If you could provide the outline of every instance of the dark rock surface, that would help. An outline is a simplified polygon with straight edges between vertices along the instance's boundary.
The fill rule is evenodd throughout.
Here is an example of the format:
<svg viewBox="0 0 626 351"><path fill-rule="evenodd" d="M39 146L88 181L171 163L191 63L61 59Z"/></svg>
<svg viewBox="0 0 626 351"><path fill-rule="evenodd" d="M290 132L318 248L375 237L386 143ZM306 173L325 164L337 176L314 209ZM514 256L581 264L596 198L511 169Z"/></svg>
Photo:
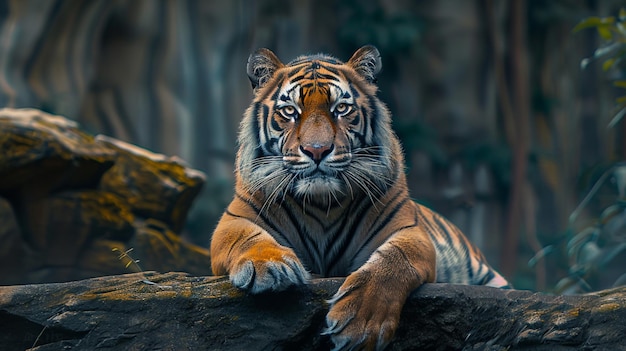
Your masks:
<svg viewBox="0 0 626 351"><path fill-rule="evenodd" d="M258 296L250 296L232 287L225 277L194 277L179 273L161 274L146 272L63 283L0 287L0 344L3 350L149 350L324 350L330 347L328 338L320 336L328 306L325 302L341 284L342 279L315 279L308 286L281 293ZM389 350L625 350L623 338L626 330L626 289L609 290L582 296L553 296L525 291L503 290L485 287L438 284L427 284L411 295L403 311L401 325Z"/></svg>
<svg viewBox="0 0 626 351"><path fill-rule="evenodd" d="M200 275L211 274L208 250L185 242L180 237L189 209L204 183L204 174L188 167L177 157L167 157L109 137L90 135L80 130L75 122L34 109L0 109L0 266L0 284L19 284L66 281L106 275L127 273L143 269L162 271L183 271Z"/></svg>

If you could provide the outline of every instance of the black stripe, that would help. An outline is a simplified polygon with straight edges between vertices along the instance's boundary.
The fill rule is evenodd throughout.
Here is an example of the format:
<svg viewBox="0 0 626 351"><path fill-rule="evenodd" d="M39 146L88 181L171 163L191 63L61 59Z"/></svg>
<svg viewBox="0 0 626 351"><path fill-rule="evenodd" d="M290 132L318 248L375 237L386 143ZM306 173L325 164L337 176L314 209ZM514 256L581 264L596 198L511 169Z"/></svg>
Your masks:
<svg viewBox="0 0 626 351"><path fill-rule="evenodd" d="M273 149L276 147L274 146L278 145L279 139L277 138L271 138L264 144L264 148L265 148L267 153L272 154L274 154L278 151Z"/></svg>
<svg viewBox="0 0 626 351"><path fill-rule="evenodd" d="M287 91L286 92L287 95L289 95L296 89L300 89L300 85L295 85L293 86Z"/></svg>
<svg viewBox="0 0 626 351"><path fill-rule="evenodd" d="M342 257L349 246L350 242L348 241L342 243L339 250L338 249L331 263L328 268L333 268L336 264L338 260ZM356 252L357 253L361 252L362 249L368 245L382 227L379 227L379 229L375 231L368 231L369 235L367 240L360 246ZM399 206L396 206L392 211L393 215L388 215L385 213L378 216L377 220L382 217L386 217L384 223L388 223L396 212ZM361 221L355 221L348 232L354 235L356 229L361 223ZM393 203L402 192L398 192L389 203ZM406 200L399 203L400 207ZM359 213L358 219L360 217L364 219ZM372 225L372 228L376 223L375 221Z"/></svg>
<svg viewBox="0 0 626 351"><path fill-rule="evenodd" d="M316 72L316 78L319 79L323 79L331 81L340 81L337 77L333 75L325 74L318 72Z"/></svg>
<svg viewBox="0 0 626 351"><path fill-rule="evenodd" d="M310 204L321 212L324 217L318 217L315 213L311 212L306 213L307 217L309 217L313 219L326 231L337 223L337 221L328 223L326 220L326 210L323 208L328 208L322 199L318 199L312 198ZM330 208L336 208L337 206L336 204ZM312 202L316 200L319 202ZM302 163L307 163L306 161Z"/></svg>
<svg viewBox="0 0 626 351"><path fill-rule="evenodd" d="M325 62L327 62L332 64L339 65L343 63L331 57L323 57L325 58L320 58Z"/></svg>
<svg viewBox="0 0 626 351"><path fill-rule="evenodd" d="M280 93L279 84L275 89L273 93L270 98L271 101L276 101L277 98Z"/></svg>
<svg viewBox="0 0 626 351"><path fill-rule="evenodd" d="M262 116L264 120L268 118L269 116L269 106L263 104L262 109Z"/></svg>
<svg viewBox="0 0 626 351"><path fill-rule="evenodd" d="M433 219L434 223L438 226L440 230L439 232L443 233L445 237L445 241L449 246L453 247L452 242L454 241L453 240L449 232L446 228L446 227L438 216L433 214Z"/></svg>
<svg viewBox="0 0 626 351"><path fill-rule="evenodd" d="M352 130L347 131L356 138L360 143L359 147L360 146L363 147L367 145L365 137L362 133Z"/></svg>
<svg viewBox="0 0 626 351"><path fill-rule="evenodd" d="M342 257L350 244L350 240L345 240L355 237L356 229L362 222L365 218L365 214L370 208L371 204L361 199L363 201L355 201L351 203L354 205L360 205L363 207L352 210L352 208L348 211L349 215L345 216L345 223L342 224L341 230L337 232L337 235L329 243L326 247L326 251L338 245L338 249L335 252L334 256L328 263L326 267L326 272L331 272ZM354 218L353 222L348 230L344 230L347 223L350 218Z"/></svg>
<svg viewBox="0 0 626 351"><path fill-rule="evenodd" d="M340 224L335 233L338 234L326 241L324 248L324 251L327 251L335 245L337 240L345 233L348 235L354 234L354 226L360 221L356 220L352 223L352 227L347 231L344 230L348 222L351 218L358 218L362 217L361 213L368 208L367 202L363 201L358 201L356 200L351 202L351 206L346 212L348 215L343 216L343 219Z"/></svg>
<svg viewBox="0 0 626 351"><path fill-rule="evenodd" d="M287 73L287 79L291 80L293 77L301 73L302 69L302 67L298 67L293 69L288 72Z"/></svg>
<svg viewBox="0 0 626 351"><path fill-rule="evenodd" d="M366 146L367 144L365 141L365 135L370 132L369 131L369 126L371 122L371 118L367 112L367 110L365 107L361 107L361 113L363 117L363 125L361 130L363 137L363 146Z"/></svg>
<svg viewBox="0 0 626 351"><path fill-rule="evenodd" d="M308 255L309 261L313 266L316 262L312 257L312 252L316 251L316 247L311 241L310 237L306 233L306 224L304 224L302 219L297 216L292 212L292 208L289 206L284 206L284 204L279 205L285 212L292 223L294 227L298 229L296 234L298 234L298 238L302 244L306 247L306 254ZM292 244L291 248L295 248Z"/></svg>
<svg viewBox="0 0 626 351"><path fill-rule="evenodd" d="M408 198L405 198L396 205L393 209L390 214L384 216L385 220L372 232L370 234L367 240L362 244L357 252L359 252L363 249L368 246L370 242L374 239L381 230L392 221L397 213L400 209L408 200Z"/></svg>
<svg viewBox="0 0 626 351"><path fill-rule="evenodd" d="M245 241L240 244L241 245L242 245L251 240L255 238L260 235L261 235L262 231L258 231L254 233L247 237L241 236L238 237L235 241L230 247L228 251L227 257L230 257L231 254L233 249L237 246L237 243L245 238ZM240 217L238 216L233 216L236 217Z"/></svg>
<svg viewBox="0 0 626 351"><path fill-rule="evenodd" d="M368 102L372 110L372 115L370 116L371 126L370 126L373 139L373 143L377 145L381 144L378 139L377 133L378 125L381 119L380 116L381 112L380 108L377 103L377 99L372 96L368 96Z"/></svg>
<svg viewBox="0 0 626 351"><path fill-rule="evenodd" d="M330 72L335 75L339 75L339 71L335 68L330 66L324 65L322 65L322 67Z"/></svg>
<svg viewBox="0 0 626 351"><path fill-rule="evenodd" d="M270 137L269 130L266 124L269 117L269 107L263 103L262 108L262 114L261 119L262 123L261 130L263 131L265 138L265 143L262 145L266 154L274 154L273 145L277 143L278 139Z"/></svg>
<svg viewBox="0 0 626 351"><path fill-rule="evenodd" d="M456 244L451 232L446 229L451 227L445 224L442 218L435 214L434 213L433 218L434 221L440 229L440 230L445 236L445 241L449 249L448 252L452 252L459 258L463 258L466 262L466 267L470 281L473 280L474 275L472 268L472 259L470 251L468 249L468 243L462 240L463 236L456 235L459 240L458 245L454 245Z"/></svg>
<svg viewBox="0 0 626 351"><path fill-rule="evenodd" d="M435 239L434 235L437 231L433 225L432 221L431 221L424 215L423 211L419 210L416 214L421 219L420 224L421 225L427 228L426 232L430 235L433 242L437 242Z"/></svg>
<svg viewBox="0 0 626 351"><path fill-rule="evenodd" d="M351 124L356 126L357 125L360 123L360 114L358 113L357 112L350 123Z"/></svg>
<svg viewBox="0 0 626 351"><path fill-rule="evenodd" d="M272 129L279 132L283 130L278 123L275 118L271 117L271 125Z"/></svg>
<svg viewBox="0 0 626 351"><path fill-rule="evenodd" d="M360 95L359 91L355 88L353 84L350 84L349 87L351 92L355 99L359 98L360 96Z"/></svg>
<svg viewBox="0 0 626 351"><path fill-rule="evenodd" d="M255 140L255 145L259 145L260 143L260 138L258 133L260 132L260 128L258 118L258 116L263 105L259 102L254 102L252 110L252 116L249 116L251 119L252 126L251 126L254 132Z"/></svg>
<svg viewBox="0 0 626 351"><path fill-rule="evenodd" d="M306 78L304 75L300 75L302 76L298 76L294 78L290 78L292 79L290 81L293 83L297 82Z"/></svg>
<svg viewBox="0 0 626 351"><path fill-rule="evenodd" d="M228 209L224 212L230 216L232 216L238 218L242 218L247 219L247 218L240 215L235 214L229 210Z"/></svg>
<svg viewBox="0 0 626 351"><path fill-rule="evenodd" d="M378 228L372 232L376 233L392 220L392 216L386 213L392 213L395 215L399 208L407 202L408 197L406 197L395 206L394 207L391 212L383 213L377 217L376 222L372 223L372 227L376 227ZM394 203L397 199L403 195L403 191L399 190L384 206L388 206ZM382 222L380 224L376 224L381 220L382 218ZM386 196L387 194L382 195Z"/></svg>
<svg viewBox="0 0 626 351"><path fill-rule="evenodd" d="M249 199L237 192L235 192L235 196L244 202L254 210L254 211L267 227L265 227L251 220L250 218L231 214L236 217L241 218L247 219L258 225L263 228L267 231L278 240L280 240L276 237L280 237L289 247L293 247L292 243L289 241L287 237L282 234L274 224L270 221L268 217L264 215L256 205Z"/></svg>
<svg viewBox="0 0 626 351"><path fill-rule="evenodd" d="M273 90L269 90L269 89L265 90L265 93L254 100L262 102L264 101L270 96L272 97L271 100L276 100L276 98L279 92L279 85L276 85ZM284 77L284 72L279 72L275 79L276 82L281 82Z"/></svg>
<svg viewBox="0 0 626 351"><path fill-rule="evenodd" d="M489 270L487 275L480 281L480 285L485 285L496 276L492 270Z"/></svg>
<svg viewBox="0 0 626 351"><path fill-rule="evenodd" d="M467 273L470 283L473 282L474 276L474 272L472 268L472 258L471 254L467 248L468 247L464 247L465 256L466 262L466 267Z"/></svg>

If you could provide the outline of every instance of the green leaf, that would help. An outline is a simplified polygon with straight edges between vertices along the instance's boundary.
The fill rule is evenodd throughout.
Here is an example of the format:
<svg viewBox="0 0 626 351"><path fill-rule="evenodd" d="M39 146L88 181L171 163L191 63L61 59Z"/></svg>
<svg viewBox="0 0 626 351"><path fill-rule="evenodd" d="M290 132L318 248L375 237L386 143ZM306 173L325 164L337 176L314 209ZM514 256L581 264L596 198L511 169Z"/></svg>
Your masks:
<svg viewBox="0 0 626 351"><path fill-rule="evenodd" d="M619 12L619 14L618 16L620 21L626 21L626 8L621 8Z"/></svg>
<svg viewBox="0 0 626 351"><path fill-rule="evenodd" d="M581 247L588 242L597 240L598 234L598 229L595 227L587 227L577 234L571 239L567 243L567 251L569 257L574 257L578 255L580 247Z"/></svg>
<svg viewBox="0 0 626 351"><path fill-rule="evenodd" d="M610 206L604 209L601 214L599 218L599 222L603 224L605 224L616 215L620 214L623 212L624 208L621 204L618 203ZM623 177L623 175L620 175L624 172L619 172L619 169L624 167L619 167L615 169L614 173L614 177Z"/></svg>
<svg viewBox="0 0 626 351"><path fill-rule="evenodd" d="M619 32L622 36L626 37L626 27L625 23L619 22L616 26Z"/></svg>
<svg viewBox="0 0 626 351"><path fill-rule="evenodd" d="M594 53L594 58L599 58L607 55L612 53L617 50L621 47L626 46L626 44L618 42L614 42L614 43L597 48Z"/></svg>
<svg viewBox="0 0 626 351"><path fill-rule="evenodd" d="M573 32L577 32L583 29L594 27L606 26L615 23L615 17L608 17L604 18L593 16L585 19L580 22L574 27Z"/></svg>
<svg viewBox="0 0 626 351"><path fill-rule="evenodd" d="M611 29L611 27L605 26L598 26L597 29L598 34L605 40L608 41L612 40L613 36Z"/></svg>
<svg viewBox="0 0 626 351"><path fill-rule="evenodd" d="M613 287L617 287L626 285L626 274L622 274L613 284Z"/></svg>
<svg viewBox="0 0 626 351"><path fill-rule="evenodd" d="M583 58L585 59L581 60L580 67L581 65L581 70L583 70L591 63L592 59L590 58Z"/></svg>
<svg viewBox="0 0 626 351"><path fill-rule="evenodd" d="M578 257L578 263L585 266L593 266L595 261L601 258L602 251L595 242L586 242L580 249Z"/></svg>
<svg viewBox="0 0 626 351"><path fill-rule="evenodd" d="M582 211L595 195L604 183L613 173L614 167L611 167L607 170L605 170L598 180L594 184L587 194L572 213L571 213L569 217L568 222L572 225Z"/></svg>
<svg viewBox="0 0 626 351"><path fill-rule="evenodd" d="M608 250L608 252L605 252L600 263L600 267L604 267L608 264L617 256L623 251L626 250L626 243L622 243L615 246Z"/></svg>
<svg viewBox="0 0 626 351"><path fill-rule="evenodd" d="M607 128L611 128L615 126L623 117L626 113L626 107L624 107L615 115L609 123Z"/></svg>
<svg viewBox="0 0 626 351"><path fill-rule="evenodd" d="M616 87L626 88L626 80L617 80L613 82L613 85Z"/></svg>
<svg viewBox="0 0 626 351"><path fill-rule="evenodd" d="M538 251L530 260L529 259L528 266L532 268L533 267L537 264L539 260L543 259L546 256L551 253L555 250L554 246L550 245L549 245Z"/></svg>
<svg viewBox="0 0 626 351"><path fill-rule="evenodd" d="M617 97L616 102L619 104L625 104L626 102L626 96L623 96L618 98Z"/></svg>
<svg viewBox="0 0 626 351"><path fill-rule="evenodd" d="M610 58L605 61L602 66L603 71L607 71L611 69L615 63L616 61L616 59L614 58Z"/></svg>
<svg viewBox="0 0 626 351"><path fill-rule="evenodd" d="M583 279L579 277L567 277L562 279L556 284L555 288L555 292L559 294L578 294L588 292L592 290L588 283Z"/></svg>

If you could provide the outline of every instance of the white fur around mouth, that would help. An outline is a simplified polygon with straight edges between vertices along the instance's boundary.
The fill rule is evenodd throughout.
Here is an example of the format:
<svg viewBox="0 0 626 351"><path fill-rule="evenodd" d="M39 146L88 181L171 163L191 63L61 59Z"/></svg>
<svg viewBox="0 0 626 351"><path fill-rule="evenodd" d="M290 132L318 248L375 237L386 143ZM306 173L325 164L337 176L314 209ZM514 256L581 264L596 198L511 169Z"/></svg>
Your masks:
<svg viewBox="0 0 626 351"><path fill-rule="evenodd" d="M294 187L296 195L305 196L314 196L321 195L326 196L330 193L342 193L343 185L337 178L327 175L318 174L304 178L297 180Z"/></svg>

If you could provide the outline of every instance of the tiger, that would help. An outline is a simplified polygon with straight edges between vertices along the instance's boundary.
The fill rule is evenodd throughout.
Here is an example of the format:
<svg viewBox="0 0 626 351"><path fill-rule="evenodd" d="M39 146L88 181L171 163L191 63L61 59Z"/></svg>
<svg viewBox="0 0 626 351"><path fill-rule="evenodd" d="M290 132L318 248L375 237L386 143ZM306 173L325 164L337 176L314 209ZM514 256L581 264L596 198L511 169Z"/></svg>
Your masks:
<svg viewBox="0 0 626 351"><path fill-rule="evenodd" d="M235 165L235 190L233 199L218 222L211 239L210 250L214 275L228 275L233 286L253 294L271 292L304 285L313 277L347 277L330 301L323 334L329 336L336 350L360 349L381 351L391 342L398 326L401 311L410 293L425 283L440 282L509 288L508 281L488 264L484 256L453 224L437 213L411 199L407 185L403 152L400 142L391 126L391 112L379 98L376 78L382 67L380 52L371 44L357 50L346 63L326 54L305 55L285 64L268 48L257 49L248 59L246 70L253 89L253 98L241 121Z"/></svg>

